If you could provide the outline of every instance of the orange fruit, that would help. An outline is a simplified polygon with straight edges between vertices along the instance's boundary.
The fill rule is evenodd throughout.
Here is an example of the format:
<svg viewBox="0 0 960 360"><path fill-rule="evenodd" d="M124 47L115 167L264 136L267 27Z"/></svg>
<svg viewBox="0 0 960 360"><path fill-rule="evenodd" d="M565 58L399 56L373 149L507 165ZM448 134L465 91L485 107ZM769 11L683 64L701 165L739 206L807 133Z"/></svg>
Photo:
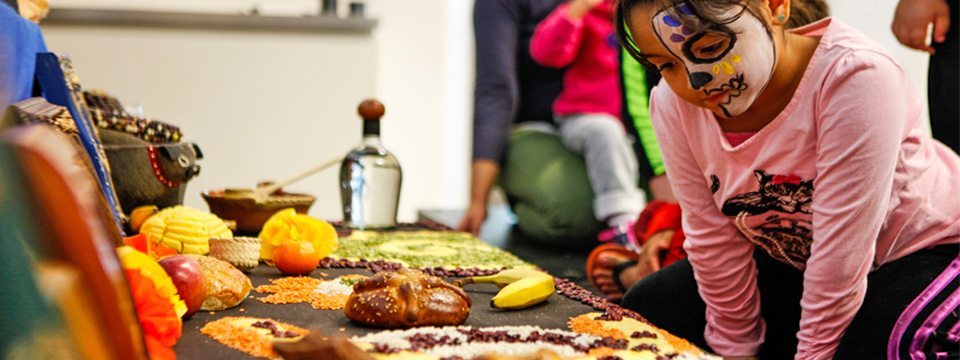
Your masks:
<svg viewBox="0 0 960 360"><path fill-rule="evenodd" d="M276 213L265 223L259 236L261 240L261 259L270 262L276 247L285 242L294 241L298 242L303 241L310 242L322 259L337 250L338 244L338 237L335 229L331 224L304 214L297 214L293 208L287 208Z"/></svg>
<svg viewBox="0 0 960 360"><path fill-rule="evenodd" d="M321 257L320 254L311 242L303 241L287 241L282 243L274 249L273 257L273 261L278 269L285 274L290 275L306 275L312 272L318 265Z"/></svg>

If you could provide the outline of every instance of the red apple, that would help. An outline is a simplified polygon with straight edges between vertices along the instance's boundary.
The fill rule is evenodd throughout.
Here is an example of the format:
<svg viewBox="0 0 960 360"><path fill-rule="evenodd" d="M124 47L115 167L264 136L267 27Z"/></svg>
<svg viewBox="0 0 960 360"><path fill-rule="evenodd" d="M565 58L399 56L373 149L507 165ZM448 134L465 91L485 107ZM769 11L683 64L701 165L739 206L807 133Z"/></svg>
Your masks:
<svg viewBox="0 0 960 360"><path fill-rule="evenodd" d="M206 289L205 278L199 264L195 259L182 255L173 255L162 258L157 262L164 268L165 272L171 277L180 297L186 304L188 310L184 316L184 318L188 317L199 310L206 297Z"/></svg>

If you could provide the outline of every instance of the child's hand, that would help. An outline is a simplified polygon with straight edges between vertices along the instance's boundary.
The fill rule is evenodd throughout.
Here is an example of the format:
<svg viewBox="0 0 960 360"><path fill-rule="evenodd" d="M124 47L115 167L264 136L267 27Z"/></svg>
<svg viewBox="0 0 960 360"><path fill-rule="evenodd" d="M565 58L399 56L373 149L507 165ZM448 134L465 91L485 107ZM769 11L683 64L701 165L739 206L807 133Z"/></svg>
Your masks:
<svg viewBox="0 0 960 360"><path fill-rule="evenodd" d="M950 9L945 0L901 0L897 7L891 28L898 41L908 47L928 52L932 54L936 51L926 43L928 24L933 23L932 42L942 43L950 26Z"/></svg>
<svg viewBox="0 0 960 360"><path fill-rule="evenodd" d="M644 244L639 254L636 273L638 280L655 272L660 270L661 266L659 255L662 251L668 249L674 234L674 230L664 230L652 235Z"/></svg>
<svg viewBox="0 0 960 360"><path fill-rule="evenodd" d="M606 0L570 0L569 5L568 12L568 16L574 19L581 19L591 10L605 1Z"/></svg>

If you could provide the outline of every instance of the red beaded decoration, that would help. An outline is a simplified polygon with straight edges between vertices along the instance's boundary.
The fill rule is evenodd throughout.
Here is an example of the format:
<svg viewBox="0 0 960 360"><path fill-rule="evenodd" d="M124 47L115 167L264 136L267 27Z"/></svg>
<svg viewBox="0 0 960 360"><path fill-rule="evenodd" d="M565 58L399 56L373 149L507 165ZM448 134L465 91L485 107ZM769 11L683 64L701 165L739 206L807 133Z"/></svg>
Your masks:
<svg viewBox="0 0 960 360"><path fill-rule="evenodd" d="M147 148L148 155L153 173L160 183L169 188L174 188L180 186L180 182L171 180L164 175L162 167L161 167L158 159L159 157L157 153L157 147L152 145L148 145Z"/></svg>

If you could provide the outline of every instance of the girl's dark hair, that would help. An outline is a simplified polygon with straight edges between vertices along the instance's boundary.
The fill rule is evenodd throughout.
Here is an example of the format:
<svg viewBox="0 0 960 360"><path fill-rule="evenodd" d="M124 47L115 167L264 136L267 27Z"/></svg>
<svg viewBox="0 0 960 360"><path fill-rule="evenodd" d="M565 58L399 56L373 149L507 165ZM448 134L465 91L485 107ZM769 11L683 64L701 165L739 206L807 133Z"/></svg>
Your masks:
<svg viewBox="0 0 960 360"><path fill-rule="evenodd" d="M696 32L707 31L728 31L727 25L741 16L745 10L760 15L763 5L760 1L752 0L720 0L620 0L615 19L617 36L621 44L630 55L646 66L650 66L641 55L629 32L629 13L634 7L644 5L651 5L664 9L686 26ZM829 8L825 0L792 0L791 5L791 15L784 27L788 29L805 25L829 16ZM677 13L675 5L685 4L688 11L681 13ZM730 15L728 9L742 6L742 10Z"/></svg>
<svg viewBox="0 0 960 360"><path fill-rule="evenodd" d="M795 0L791 2L790 17L785 25L785 28L790 29L809 24L829 16L829 7L825 0L803 0L799 1Z"/></svg>

